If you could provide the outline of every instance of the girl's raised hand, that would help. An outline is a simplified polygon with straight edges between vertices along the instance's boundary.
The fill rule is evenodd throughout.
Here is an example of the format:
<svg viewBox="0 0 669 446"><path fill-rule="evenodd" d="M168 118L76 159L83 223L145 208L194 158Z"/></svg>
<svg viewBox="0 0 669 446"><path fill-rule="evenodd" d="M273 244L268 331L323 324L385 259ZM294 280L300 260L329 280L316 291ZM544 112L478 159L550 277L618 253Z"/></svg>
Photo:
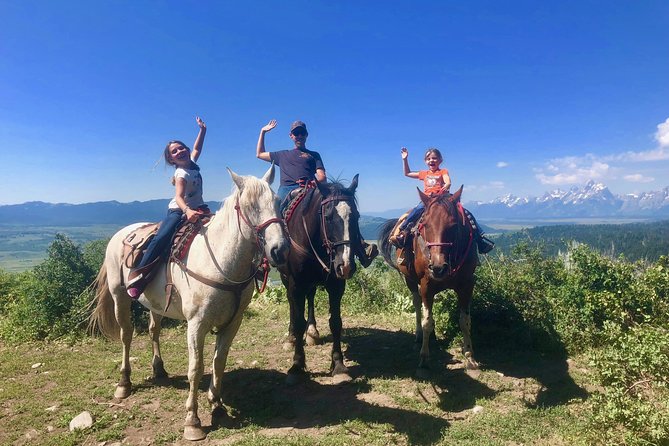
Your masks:
<svg viewBox="0 0 669 446"><path fill-rule="evenodd" d="M198 125L201 129L206 129L206 124L204 123L200 117L196 117L196 121Z"/></svg>
<svg viewBox="0 0 669 446"><path fill-rule="evenodd" d="M262 127L261 131L264 132L268 132L275 128L277 124L277 121L274 119L272 119L268 124L263 127Z"/></svg>
<svg viewBox="0 0 669 446"><path fill-rule="evenodd" d="M408 151L406 147L402 147L401 150L401 155L402 159L407 159L408 157Z"/></svg>

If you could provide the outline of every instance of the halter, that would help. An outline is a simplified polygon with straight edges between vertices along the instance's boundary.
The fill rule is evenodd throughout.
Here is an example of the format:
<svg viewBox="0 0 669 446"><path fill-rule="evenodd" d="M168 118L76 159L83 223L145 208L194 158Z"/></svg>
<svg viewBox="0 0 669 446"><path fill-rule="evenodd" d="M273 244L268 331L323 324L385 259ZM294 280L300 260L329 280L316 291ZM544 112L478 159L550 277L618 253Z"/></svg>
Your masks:
<svg viewBox="0 0 669 446"><path fill-rule="evenodd" d="M331 202L351 201L354 197L343 195L336 195L322 200L321 205L321 230L324 238L323 245L328 253L329 254L336 249L337 246L346 245L350 245L351 243L350 239L333 242L329 239L327 231L327 226L325 223L325 216L324 209L325 205Z"/></svg>
<svg viewBox="0 0 669 446"><path fill-rule="evenodd" d="M170 259L175 263L186 273L197 280L207 285L218 289L235 292L238 300L241 292L251 280L255 279L256 290L260 293L264 292L268 278L270 267L264 248L266 243L262 233L270 224L277 223L281 224L282 229L286 234L285 224L283 219L275 217L268 220L259 225L254 226L242 212L239 203L239 198L237 197L234 209L236 210L238 226L241 233L241 220L252 229L256 239L257 252L254 255L254 259L258 252L263 253L262 258L260 258L256 267L252 269L251 275L247 278L241 281L237 281L224 277L225 282L212 280L197 273L191 270L180 260L174 257ZM262 285L258 285L258 279L257 274L262 270ZM168 280L168 286L171 285L171 280Z"/></svg>
<svg viewBox="0 0 669 446"><path fill-rule="evenodd" d="M421 222L418 226L418 231L421 238L418 239L419 243L423 244L427 250L423 250L423 254L431 263L431 256L430 247L439 247L446 246L451 247L455 246L457 248L457 243L451 242L428 242L424 232L425 223ZM473 240L473 230L471 225L468 225L469 229L469 236L466 248L460 257L460 260L455 268L451 268L446 278L453 277L460 269L464 264L467 258L471 248ZM460 208L461 204L457 204L459 212L462 216L462 226L466 226L464 215ZM450 256L447 256L447 263L450 268ZM460 231L460 224L458 227L458 234ZM427 213L427 208L423 216L424 217ZM457 249L456 250L456 260L457 258Z"/></svg>
<svg viewBox="0 0 669 446"><path fill-rule="evenodd" d="M327 264L322 260L314 246L309 234L306 221L302 215L302 221L305 232L311 248L311 253L310 253L291 239L291 245L295 247L304 254L313 254L324 270L328 275L331 271L330 266L334 263L335 251L338 246L347 245L351 244L350 240L331 241L328 236L327 225L325 221L325 215L324 208L328 203L354 200L354 197L341 194L337 194L323 199L320 204L320 227L322 235L322 245L325 249L328 256L328 262Z"/></svg>
<svg viewBox="0 0 669 446"><path fill-rule="evenodd" d="M260 294L264 292L268 278L270 267L269 262L265 253L265 246L266 242L263 232L270 224L276 223L280 224L284 235L288 233L284 220L278 217L271 218L258 225L254 226L242 212L239 203L239 198L237 197L235 206L236 214L237 212L238 227L241 233L241 225L240 220L252 229L255 235L258 252L263 253L262 258L255 269L259 271L262 267L263 274L262 285L260 288L256 277L256 288ZM255 272L246 280L249 281L256 276L257 272Z"/></svg>

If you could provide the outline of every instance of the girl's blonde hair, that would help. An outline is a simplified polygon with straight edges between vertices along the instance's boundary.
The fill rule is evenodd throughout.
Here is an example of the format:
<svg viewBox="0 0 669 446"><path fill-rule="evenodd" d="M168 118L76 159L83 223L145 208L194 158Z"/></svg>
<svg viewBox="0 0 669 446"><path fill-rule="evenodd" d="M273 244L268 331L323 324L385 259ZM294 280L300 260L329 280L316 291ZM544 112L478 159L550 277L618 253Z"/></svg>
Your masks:
<svg viewBox="0 0 669 446"><path fill-rule="evenodd" d="M425 153L424 157L424 161L425 160L432 154L436 155L439 161L439 163L443 162L443 158L441 153L438 148L431 147L430 148L429 147Z"/></svg>

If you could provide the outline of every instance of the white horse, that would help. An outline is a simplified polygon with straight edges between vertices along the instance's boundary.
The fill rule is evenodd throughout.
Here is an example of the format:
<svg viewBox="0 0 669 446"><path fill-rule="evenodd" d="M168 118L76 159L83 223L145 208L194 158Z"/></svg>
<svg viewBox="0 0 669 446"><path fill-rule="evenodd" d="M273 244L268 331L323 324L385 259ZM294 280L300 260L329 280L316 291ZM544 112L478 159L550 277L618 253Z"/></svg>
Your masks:
<svg viewBox="0 0 669 446"><path fill-rule="evenodd" d="M186 405L187 412L183 438L194 440L205 438L206 434L198 416L197 390L204 370L203 350L206 333L216 330L216 341L212 377L208 392L208 399L212 406L212 413L223 410L221 398L221 382L230 346L241 324L243 312L251 301L254 285L253 278L261 262L266 258L275 266L284 264L288 255L289 244L280 215L277 197L270 187L274 177L273 164L262 179L251 176L240 176L228 169L236 187L212 219L195 238L182 267L170 262L172 282L174 286L171 302L166 302L166 275L164 266L138 300L151 311L149 331L153 346L153 359L152 363L154 378L166 378L159 346L160 322L163 316L187 321L187 340L189 355L188 379L190 388ZM123 352L120 380L113 395L120 400L128 397L131 391L129 354L133 331L131 319L131 299L126 293L124 284L127 280L128 269L123 267L122 244L127 235L142 224L135 224L122 229L114 235L107 246L105 260L97 279L96 305L90 317L91 326L97 326L106 336L123 340Z"/></svg>

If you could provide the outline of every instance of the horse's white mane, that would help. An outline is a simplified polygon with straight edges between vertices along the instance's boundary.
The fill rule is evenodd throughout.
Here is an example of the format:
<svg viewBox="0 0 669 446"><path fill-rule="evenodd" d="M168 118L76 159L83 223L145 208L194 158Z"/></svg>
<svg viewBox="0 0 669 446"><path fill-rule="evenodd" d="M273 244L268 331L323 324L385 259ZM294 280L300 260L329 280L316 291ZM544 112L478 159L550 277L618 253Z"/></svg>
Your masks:
<svg viewBox="0 0 669 446"><path fill-rule="evenodd" d="M244 181L244 193L241 192L236 183L232 182L232 187L230 195L224 199L219 210L216 214L226 215L228 219L236 219L236 212L234 208L238 201L241 208L246 209L250 208L255 210L256 206L260 203L259 199L269 186L266 182L252 175L239 175Z"/></svg>

